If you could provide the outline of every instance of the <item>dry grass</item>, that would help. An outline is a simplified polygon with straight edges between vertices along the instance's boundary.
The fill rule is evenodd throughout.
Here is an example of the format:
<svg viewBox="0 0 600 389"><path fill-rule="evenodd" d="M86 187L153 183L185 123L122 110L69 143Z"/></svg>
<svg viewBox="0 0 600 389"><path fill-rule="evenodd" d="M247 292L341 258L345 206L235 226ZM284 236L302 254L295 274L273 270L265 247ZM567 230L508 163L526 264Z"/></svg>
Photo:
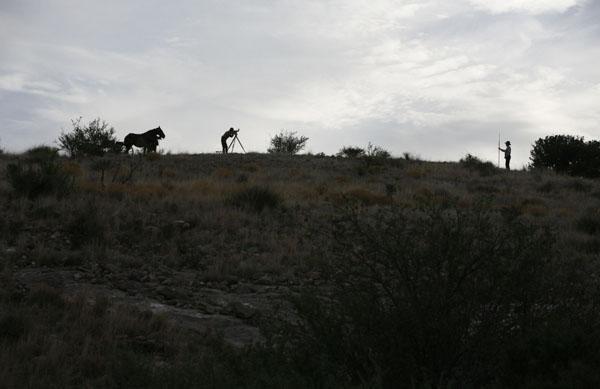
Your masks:
<svg viewBox="0 0 600 389"><path fill-rule="evenodd" d="M558 244L565 258L574 258L585 263L595 263L600 252L600 185L597 181L537 173L500 171L484 176L455 164L389 160L382 165L366 168L359 160L325 157L235 154L227 156L209 155L111 156L104 162L62 160L63 169L76 181L75 190L63 198L50 195L31 200L17 196L6 181L4 173L0 177L0 269L10 284L12 271L42 266L57 269L80 269L94 277L108 268L115 279L132 270L143 270L153 277L161 273L184 271L195 279L209 281L236 279L251 283L267 278L271 284L281 287L313 281L314 260L330 255L331 243L321 231L328 230L331 219L348 206L374 210L392 206L411 209L480 209L539 226L548 226L557 234ZM10 296L19 288L4 288L1 343L5 350L0 355L0 377L7 386L38 385L35 377L54 380L56 386L113 386L121 368L110 364L137 336L143 336L161 350L151 355L177 364L182 359L180 338L159 319L119 307L108 308L101 302L90 304L82 303L89 295L67 302L51 289L41 286L13 300ZM243 206L234 206L230 199L250 188L266 188L279 196L278 205L258 210ZM0 173L19 156L1 155ZM73 369L60 374L51 372L71 365ZM143 357L143 367L159 362ZM81 360L75 363L75 355L82 355Z"/></svg>

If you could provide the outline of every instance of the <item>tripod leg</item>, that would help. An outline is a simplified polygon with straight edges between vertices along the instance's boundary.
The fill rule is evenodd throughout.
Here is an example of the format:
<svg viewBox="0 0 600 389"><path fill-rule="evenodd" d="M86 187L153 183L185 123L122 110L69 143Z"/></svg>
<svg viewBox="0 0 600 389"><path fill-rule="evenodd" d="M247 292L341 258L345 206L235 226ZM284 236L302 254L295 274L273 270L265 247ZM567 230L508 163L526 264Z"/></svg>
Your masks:
<svg viewBox="0 0 600 389"><path fill-rule="evenodd" d="M240 146L244 152L245 153L246 153L245 149L238 137L236 135L236 138Z"/></svg>

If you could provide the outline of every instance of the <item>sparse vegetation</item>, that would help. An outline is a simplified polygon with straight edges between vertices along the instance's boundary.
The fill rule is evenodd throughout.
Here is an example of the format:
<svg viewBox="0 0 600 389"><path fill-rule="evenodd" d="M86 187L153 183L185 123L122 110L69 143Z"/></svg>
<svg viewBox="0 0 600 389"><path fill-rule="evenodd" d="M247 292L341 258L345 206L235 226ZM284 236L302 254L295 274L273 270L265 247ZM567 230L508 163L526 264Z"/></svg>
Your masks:
<svg viewBox="0 0 600 389"><path fill-rule="evenodd" d="M509 174L479 174L481 161L442 163L392 158L371 148L372 165L360 159L270 154L192 155L164 155L156 159L119 155L69 160L44 147L23 154L0 157L0 382L6 387L169 387L326 388L465 387L595 387L599 385L600 276L596 259L600 251L599 182L541 171L514 171ZM35 183L27 175L29 164L36 173L49 160L78 190L16 190L14 182ZM8 170L21 166L13 181Z"/></svg>
<svg viewBox="0 0 600 389"><path fill-rule="evenodd" d="M242 189L231 194L226 203L238 207L253 210L259 212L267 208L271 208L272 209L280 206L282 202L282 198L278 194L268 187L261 187L254 186Z"/></svg>
<svg viewBox="0 0 600 389"><path fill-rule="evenodd" d="M493 174L497 172L497 170L493 163L488 161L485 162L469 153L463 158L459 162L462 166L471 171L475 171L479 172L479 174L483 176L487 176Z"/></svg>
<svg viewBox="0 0 600 389"><path fill-rule="evenodd" d="M52 194L63 195L73 188L73 181L71 176L63 169L57 153L57 149L46 146L38 146L27 151L22 159L7 165L6 172L6 177L8 182L16 194L33 199L43 195Z"/></svg>
<svg viewBox="0 0 600 389"><path fill-rule="evenodd" d="M277 153L296 154L305 148L308 138L304 136L298 136L295 131L280 131L280 133L271 138L270 142L271 146L268 150L269 153Z"/></svg>
<svg viewBox="0 0 600 389"><path fill-rule="evenodd" d="M379 146L376 146L370 143L369 143L365 151L364 155L365 159L373 161L381 161L387 159L391 157L391 155L388 151L383 148Z"/></svg>
<svg viewBox="0 0 600 389"><path fill-rule="evenodd" d="M116 143L115 132L113 128L99 118L95 119L89 123L83 122L83 117L71 121L73 128L70 132L62 132L58 139L58 143L61 149L66 151L70 157L97 156L101 156L110 151L119 152L120 148Z"/></svg>
<svg viewBox="0 0 600 389"><path fill-rule="evenodd" d="M359 147L347 146L341 149L337 154L338 157L353 158L360 158L364 156L365 154L365 149Z"/></svg>
<svg viewBox="0 0 600 389"><path fill-rule="evenodd" d="M470 212L434 207L416 211L396 208L382 209L374 215L353 211L334 222L330 237L335 246L323 264L334 289L324 300L315 290L309 290L296 302L304 324L296 329L294 348L320 355L331 375L366 386L399 387L426 386L434 382L443 387L450 385L480 387L493 384L492 376L502 382L497 369L513 357L511 347L544 328L563 306L553 292L553 237L548 232L512 221L504 221L493 213L477 211ZM520 373L502 368L501 372L516 380Z"/></svg>

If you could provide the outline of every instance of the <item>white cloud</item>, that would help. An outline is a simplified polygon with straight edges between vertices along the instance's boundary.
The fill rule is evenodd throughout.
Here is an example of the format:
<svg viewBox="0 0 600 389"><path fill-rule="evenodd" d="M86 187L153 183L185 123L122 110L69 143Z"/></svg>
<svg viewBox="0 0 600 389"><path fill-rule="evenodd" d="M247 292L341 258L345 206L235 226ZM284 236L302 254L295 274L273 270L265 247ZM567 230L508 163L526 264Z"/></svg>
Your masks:
<svg viewBox="0 0 600 389"><path fill-rule="evenodd" d="M526 12L534 14L539 14L549 12L563 12L578 4L578 0L469 0L469 2L478 8L484 10L494 13L519 12Z"/></svg>
<svg viewBox="0 0 600 389"><path fill-rule="evenodd" d="M409 148L425 157L460 158L465 149L479 149L488 141L489 129L501 127L525 144L546 131L560 127L592 135L600 122L594 103L599 98L600 72L595 65L597 37L593 18L581 18L592 3L562 0L552 1L453 1L333 0L226 2L207 0L203 2L181 1L176 8L160 1L90 2L84 7L71 7L57 0L34 13L26 3L12 3L14 9L0 9L0 73L0 114L9 120L10 137L1 135L16 147L32 140L38 132L40 140L52 139L74 117L103 117L122 134L161 125L168 131L165 146L173 150L216 151L220 132L229 126L243 127L245 144L255 150L266 150L269 135L284 127L311 133L310 148L314 151L336 152L344 143L382 142L397 154ZM528 150L515 143L515 162L526 161ZM496 156L493 148L485 158Z"/></svg>

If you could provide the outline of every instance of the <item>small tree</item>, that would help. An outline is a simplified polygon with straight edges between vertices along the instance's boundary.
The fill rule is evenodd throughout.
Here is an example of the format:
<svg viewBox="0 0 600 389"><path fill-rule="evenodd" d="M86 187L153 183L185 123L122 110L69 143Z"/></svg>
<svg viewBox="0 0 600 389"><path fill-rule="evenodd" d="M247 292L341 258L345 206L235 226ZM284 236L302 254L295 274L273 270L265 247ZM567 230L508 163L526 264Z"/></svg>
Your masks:
<svg viewBox="0 0 600 389"><path fill-rule="evenodd" d="M383 159L387 159L391 157L391 154L386 150L379 146L375 146L370 143L369 143L365 152L365 156L371 158Z"/></svg>
<svg viewBox="0 0 600 389"><path fill-rule="evenodd" d="M538 139L533 146L530 158L531 162L530 166L534 168L548 168L554 170L555 172L577 176L592 177L600 177L600 142L596 141L590 141L586 142L583 137L567 135L555 135Z"/></svg>
<svg viewBox="0 0 600 389"><path fill-rule="evenodd" d="M365 154L365 149L364 149L360 147L347 146L340 149L340 150L337 154L338 157L353 158L360 158L364 156Z"/></svg>
<svg viewBox="0 0 600 389"><path fill-rule="evenodd" d="M116 141L114 128L109 126L106 122L98 118L87 124L83 123L83 118L81 117L72 121L73 130L68 133L62 132L58 139L58 143L61 149L65 150L71 157L90 156L100 156L111 150L116 150Z"/></svg>
<svg viewBox="0 0 600 389"><path fill-rule="evenodd" d="M370 169L371 168L380 166L384 165L385 161L389 159L391 155L389 152L381 147L368 143L367 147L364 154L361 159L366 167Z"/></svg>
<svg viewBox="0 0 600 389"><path fill-rule="evenodd" d="M269 153L281 153L296 154L304 148L309 138L304 136L297 136L295 132L285 131L281 130L279 134L275 135L271 140L271 146L268 150Z"/></svg>

